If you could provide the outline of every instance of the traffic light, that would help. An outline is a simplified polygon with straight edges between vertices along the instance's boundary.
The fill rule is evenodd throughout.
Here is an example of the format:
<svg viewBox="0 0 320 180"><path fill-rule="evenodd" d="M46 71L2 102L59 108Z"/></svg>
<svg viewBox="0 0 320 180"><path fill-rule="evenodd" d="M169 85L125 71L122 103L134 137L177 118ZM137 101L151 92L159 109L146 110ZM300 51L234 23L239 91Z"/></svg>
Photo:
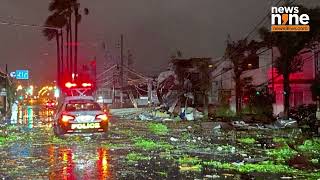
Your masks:
<svg viewBox="0 0 320 180"><path fill-rule="evenodd" d="M246 104L249 102L249 96L248 97L247 95L243 96L242 100L243 98L243 103Z"/></svg>

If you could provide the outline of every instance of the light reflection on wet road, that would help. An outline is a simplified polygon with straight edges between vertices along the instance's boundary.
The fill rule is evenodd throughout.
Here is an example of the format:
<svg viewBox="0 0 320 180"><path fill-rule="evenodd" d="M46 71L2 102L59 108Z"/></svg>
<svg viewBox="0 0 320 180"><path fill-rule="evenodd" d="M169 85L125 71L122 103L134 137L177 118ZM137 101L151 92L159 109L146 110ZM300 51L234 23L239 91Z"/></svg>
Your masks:
<svg viewBox="0 0 320 180"><path fill-rule="evenodd" d="M32 128L35 126L38 127L42 125L42 124L46 125L53 121L52 120L54 114L54 110L53 109L49 109L38 106L19 106L18 111L18 119L17 124L26 126L31 129Z"/></svg>
<svg viewBox="0 0 320 180"><path fill-rule="evenodd" d="M86 153L85 151L80 149L82 147L62 147L58 148L53 146L48 147L49 161L49 165L52 169L49 169L49 175L50 179L103 179L110 178L110 174L109 170L110 170L108 161L110 157L109 156L109 150L105 148L99 148L85 149Z"/></svg>
<svg viewBox="0 0 320 180"><path fill-rule="evenodd" d="M77 135L62 139L54 136L52 130L52 112L38 107L26 107L20 108L18 126L13 127L8 126L10 134L2 136L2 144L0 148L0 178L9 179L103 179L208 179L216 178L221 179L279 179L283 178L304 179L319 179L320 173L309 170L298 170L284 163L279 165L281 169L275 168L273 163L278 162L276 158L267 154L282 146L279 142L274 141L273 136L280 137L287 140L304 138L303 134L297 135L296 129L273 131L252 130L242 131L225 131L203 130L204 125L208 127L208 122L183 122L179 123L173 122L158 123L145 121L111 119L108 135L101 137L83 137ZM252 144L240 143L234 139L246 137L254 138L256 142ZM153 126L161 127L170 132L160 135L155 133ZM229 169L212 166L221 163ZM262 164L251 163L251 160L262 160ZM241 164L235 167L234 163ZM245 162L246 158L250 162ZM213 126L215 122L210 125Z"/></svg>
<svg viewBox="0 0 320 180"><path fill-rule="evenodd" d="M16 142L5 148L0 153L0 177L4 177L7 179L87 179L110 179L111 175L109 163L110 163L109 149L105 147L101 147L101 143L99 139L85 138L84 143L75 143L65 144L50 142L50 139L54 138L51 127L53 111L36 107L27 106L25 107L20 107L18 117L18 125L24 129L30 134L35 133L39 140L34 141Z"/></svg>

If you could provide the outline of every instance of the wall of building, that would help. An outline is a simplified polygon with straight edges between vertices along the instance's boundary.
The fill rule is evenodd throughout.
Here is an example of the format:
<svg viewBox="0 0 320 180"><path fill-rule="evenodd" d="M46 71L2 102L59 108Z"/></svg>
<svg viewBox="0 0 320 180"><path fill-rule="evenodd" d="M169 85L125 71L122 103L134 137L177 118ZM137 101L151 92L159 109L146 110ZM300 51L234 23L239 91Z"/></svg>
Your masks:
<svg viewBox="0 0 320 180"><path fill-rule="evenodd" d="M290 104L292 107L297 106L304 104L311 104L315 103L312 99L312 94L310 90L310 86L311 86L310 82L314 79L315 75L314 67L315 67L314 57L312 52L309 52L302 55L301 56L304 62L304 65L301 72L298 72L291 74L290 79L291 94L290 95ZM284 107L283 106L283 79L280 75L280 78L278 74L275 69L274 72L274 77L276 77L274 83L274 89L276 97L276 101L274 105L274 113L277 114L283 111ZM272 76L272 69L270 69L268 73L268 77L271 78ZM272 88L272 84L270 84L269 87Z"/></svg>
<svg viewBox="0 0 320 180"><path fill-rule="evenodd" d="M274 105L274 114L277 114L283 111L283 92L282 77L278 75L275 69L272 70L272 56L274 60L279 57L279 53L275 47L273 50L273 55L271 50L267 51L263 53L259 56L259 69L247 71L243 73L242 77L253 77L253 84L257 86L260 85L269 83L270 90L274 87L276 97L276 101ZM291 89L292 95L290 99L291 106L296 106L302 104L309 104L314 103L312 100L312 95L310 89L310 81L315 78L314 68L315 64L314 61L313 52L309 52L302 55L302 58L305 62L301 72L295 73L290 76L291 85ZM233 78L233 71L231 70L223 74L223 68L231 68L231 62L226 60L224 62L220 63L216 70L212 74L212 94L210 99L210 103L215 104L219 104L220 90L231 90L231 97L230 101L231 109L235 111L235 93L234 88L235 84ZM274 85L272 85L272 77L278 77L274 79Z"/></svg>
<svg viewBox="0 0 320 180"><path fill-rule="evenodd" d="M219 104L220 90L229 91L231 91L230 106L233 111L235 111L235 93L234 86L235 88L235 83L233 79L233 71L232 69L224 73L222 73L224 68L225 69L232 68L232 65L230 61L226 60L223 61L223 62L219 64L215 71L212 74L213 79L212 82L212 97L210 103L215 104ZM267 82L268 78L268 71L271 66L272 62L271 55L271 51L268 51L260 55L259 62L259 69L252 70L248 71L245 71L242 76L242 78L248 77L252 77L253 78L253 82L251 82L255 85L259 85L264 83Z"/></svg>

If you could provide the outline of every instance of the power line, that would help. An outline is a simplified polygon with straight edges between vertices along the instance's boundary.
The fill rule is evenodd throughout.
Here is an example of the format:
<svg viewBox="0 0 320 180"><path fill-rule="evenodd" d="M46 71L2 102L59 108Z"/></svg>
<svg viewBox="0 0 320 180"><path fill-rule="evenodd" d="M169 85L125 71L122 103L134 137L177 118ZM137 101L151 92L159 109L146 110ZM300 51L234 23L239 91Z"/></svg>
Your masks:
<svg viewBox="0 0 320 180"><path fill-rule="evenodd" d="M309 62L307 61L313 60L314 55L311 55L307 57L302 60L304 63ZM268 66L272 66L270 65L275 64L275 62L271 63L273 62L269 63L265 65L258 68L258 69L263 68ZM229 78L226 78L222 80L219 81L224 81L232 79L233 77ZM242 75L249 73L251 71L245 71ZM272 80L282 75L279 75L277 76L272 79L271 80ZM266 52L264 51L260 53ZM266 83L265 81L264 83L261 84L263 84ZM319 50L318 52L320 52ZM270 80L267 81L268 82Z"/></svg>
<svg viewBox="0 0 320 180"><path fill-rule="evenodd" d="M0 20L0 24L5 25L16 26L25 27L29 27L43 29L48 29L60 31L63 29L61 28L46 26L39 25L33 24L25 24L13 22L5 21L4 20Z"/></svg>
<svg viewBox="0 0 320 180"><path fill-rule="evenodd" d="M226 71L220 74L215 76L213 79L217 78L217 77L221 76L226 73L230 71L231 70L233 69L231 68L229 69L227 70L229 71ZM263 68L267 66L272 65L272 63L268 63L270 64L267 64L258 68L258 69ZM262 54L267 51L270 50L269 48L265 50L260 52L261 53L256 54L258 55ZM223 81L228 80L234 78L232 77L231 78L227 78L219 81ZM251 71L244 71L244 73L242 73L242 75L246 74Z"/></svg>
<svg viewBox="0 0 320 180"><path fill-rule="evenodd" d="M259 23L255 25L253 29L249 32L245 39L249 38L249 37L252 33L256 32L256 31L261 24L264 23L265 20L269 17L270 17L271 13L269 10L266 15L258 22ZM282 0L278 0L280 1L276 2L276 4L272 6L278 6ZM291 3L289 0L288 4L290 5L293 4L296 0L292 0Z"/></svg>
<svg viewBox="0 0 320 180"><path fill-rule="evenodd" d="M251 31L249 31L249 32L245 37L244 39L248 39L252 33L256 32L256 31L261 24L269 17L270 17L271 14L270 9L265 16L257 23L259 24L257 24L253 27ZM280 5L278 4L282 1L280 0L278 0L276 4L274 6ZM240 48L239 48L233 52L231 56L235 54L234 53L238 51Z"/></svg>
<svg viewBox="0 0 320 180"><path fill-rule="evenodd" d="M271 14L271 13L269 10L266 15L253 27L251 31L249 31L249 32L245 37L244 39L248 39L252 33L254 33L257 29ZM239 51L242 48L237 48L239 49L236 49L232 52L230 56L236 55L234 54ZM278 0L274 6L280 5L279 4L281 1L282 0ZM217 77L224 74L225 73L229 71L231 70L229 70L227 71L220 73L222 74L217 75ZM222 58L222 60L225 60L226 59L226 55L225 54Z"/></svg>
<svg viewBox="0 0 320 180"><path fill-rule="evenodd" d="M281 74L278 74L277 76L270 79L263 83L260 83L262 84L255 86L257 87L261 86L267 83L269 84L270 81L272 81L277 78L281 76ZM310 56L304 59L303 60L304 63L310 60L313 60L314 55L310 55Z"/></svg>
<svg viewBox="0 0 320 180"><path fill-rule="evenodd" d="M251 31L249 31L249 32L244 39L245 39L249 38L252 33L256 32L257 28L271 15L271 13L269 10L268 13L258 22L259 23L255 25ZM232 56L242 48L237 48L239 49L234 50L231 54L230 56ZM222 74L217 75L217 77L224 74L225 73L226 73L231 70L230 68L230 70L220 73ZM280 0L273 6L275 6L280 5L278 4L282 1ZM293 4L295 1L296 0L291 0L293 1L289 2L289 4ZM260 53L260 54L268 50L268 49L264 51ZM225 58L225 54L223 57ZM257 55L259 55L258 53ZM261 68L260 66L259 68Z"/></svg>
<svg viewBox="0 0 320 180"><path fill-rule="evenodd" d="M220 76L221 76L226 73L230 71L231 70L233 69L231 68L229 69L226 70L228 71L225 71L219 74L214 76L212 79L214 79ZM269 50L271 49L269 48L266 49L262 51L257 54L258 56L264 53ZM250 71L246 71L242 74L245 74L249 72ZM264 67L267 65L257 68L259 69ZM272 64L271 62L270 66ZM232 78L227 78L230 79Z"/></svg>
<svg viewBox="0 0 320 180"><path fill-rule="evenodd" d="M249 38L249 37L252 33L256 32L256 31L261 24L269 17L270 17L271 14L270 9L265 16L258 22L259 23L255 25L245 38L245 39ZM278 0L280 1L277 1L275 5L273 6L275 6L279 5L282 0Z"/></svg>

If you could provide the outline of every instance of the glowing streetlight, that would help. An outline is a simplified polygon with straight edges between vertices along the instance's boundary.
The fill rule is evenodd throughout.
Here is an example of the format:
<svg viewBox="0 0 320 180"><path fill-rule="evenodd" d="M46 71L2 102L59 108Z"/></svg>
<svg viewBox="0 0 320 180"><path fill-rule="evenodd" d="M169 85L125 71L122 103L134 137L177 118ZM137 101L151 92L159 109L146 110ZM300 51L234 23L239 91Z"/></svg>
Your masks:
<svg viewBox="0 0 320 180"><path fill-rule="evenodd" d="M17 90L18 91L23 89L22 85L18 85Z"/></svg>

